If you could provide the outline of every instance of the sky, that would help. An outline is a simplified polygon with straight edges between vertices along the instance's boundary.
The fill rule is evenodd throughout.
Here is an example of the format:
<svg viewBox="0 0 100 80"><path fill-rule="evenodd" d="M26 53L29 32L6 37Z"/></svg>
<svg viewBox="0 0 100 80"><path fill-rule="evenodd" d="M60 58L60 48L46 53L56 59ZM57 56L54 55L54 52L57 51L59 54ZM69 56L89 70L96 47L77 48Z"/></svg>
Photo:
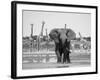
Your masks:
<svg viewBox="0 0 100 80"><path fill-rule="evenodd" d="M66 28L70 28L71 29L75 32L77 37L79 37L79 33L78 35L79 31L83 37L86 37L91 36L91 14L87 13L80 13L64 12L53 12L49 11L51 12L41 11L36 11L32 10L34 11L30 10L31 11L27 10L24 10L23 13L23 34L24 38L26 36L30 36L31 32L31 24L33 24L33 35L39 35L41 31L42 25L43 20L45 22L44 27L43 33L45 36L46 32L45 30L47 29L48 34L52 29L57 28L64 28L66 23L66 26L67 24Z"/></svg>

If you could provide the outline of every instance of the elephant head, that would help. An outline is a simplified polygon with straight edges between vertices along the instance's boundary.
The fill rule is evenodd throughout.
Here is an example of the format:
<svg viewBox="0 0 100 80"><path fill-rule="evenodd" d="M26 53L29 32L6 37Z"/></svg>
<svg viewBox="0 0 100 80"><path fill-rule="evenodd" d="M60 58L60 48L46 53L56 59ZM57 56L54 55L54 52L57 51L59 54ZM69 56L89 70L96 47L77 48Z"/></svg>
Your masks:
<svg viewBox="0 0 100 80"><path fill-rule="evenodd" d="M75 39L76 37L76 36L75 32L71 29L66 29L60 28L62 29L55 28L57 29L52 29L50 33L49 34L50 38L54 40L55 43L59 43L59 40L63 41L61 42L64 43L66 39L69 41Z"/></svg>

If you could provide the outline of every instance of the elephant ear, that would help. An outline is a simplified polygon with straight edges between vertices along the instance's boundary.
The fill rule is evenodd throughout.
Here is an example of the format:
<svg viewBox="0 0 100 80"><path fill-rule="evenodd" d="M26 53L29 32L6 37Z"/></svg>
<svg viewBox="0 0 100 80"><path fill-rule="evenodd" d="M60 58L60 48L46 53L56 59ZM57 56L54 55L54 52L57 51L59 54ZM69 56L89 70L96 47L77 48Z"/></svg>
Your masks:
<svg viewBox="0 0 100 80"><path fill-rule="evenodd" d="M58 38L59 38L59 34L60 35L58 31L58 29L54 29L50 31L52 32L49 33L49 35L51 39Z"/></svg>
<svg viewBox="0 0 100 80"><path fill-rule="evenodd" d="M72 40L76 38L76 33L71 29L66 29L66 33L67 37L68 40Z"/></svg>

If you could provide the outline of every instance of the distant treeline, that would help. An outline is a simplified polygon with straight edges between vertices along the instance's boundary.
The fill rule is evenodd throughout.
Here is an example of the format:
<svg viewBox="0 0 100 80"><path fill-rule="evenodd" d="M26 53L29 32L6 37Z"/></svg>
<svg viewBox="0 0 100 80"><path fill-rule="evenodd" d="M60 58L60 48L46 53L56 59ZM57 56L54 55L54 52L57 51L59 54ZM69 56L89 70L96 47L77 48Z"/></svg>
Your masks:
<svg viewBox="0 0 100 80"><path fill-rule="evenodd" d="M87 41L91 41L91 37L83 37L83 39ZM74 40L80 41L82 39L80 38L75 38Z"/></svg>
<svg viewBox="0 0 100 80"><path fill-rule="evenodd" d="M33 40L37 40L38 37L41 38L42 41L52 40L49 38L47 37L49 36L44 36L40 37L36 35L33 36L29 37L30 36L24 37L23 36L23 40L31 40L29 39Z"/></svg>
<svg viewBox="0 0 100 80"><path fill-rule="evenodd" d="M23 40L30 40L30 38L33 40L37 40L38 36L36 35L35 35L31 37L28 36L24 37L23 36ZM42 38L40 37L43 41L48 41L46 40L53 41L49 38L47 37L49 36L42 36ZM91 37L83 37L83 39L87 41L91 41ZM73 39L79 41L82 39L78 37L78 38Z"/></svg>

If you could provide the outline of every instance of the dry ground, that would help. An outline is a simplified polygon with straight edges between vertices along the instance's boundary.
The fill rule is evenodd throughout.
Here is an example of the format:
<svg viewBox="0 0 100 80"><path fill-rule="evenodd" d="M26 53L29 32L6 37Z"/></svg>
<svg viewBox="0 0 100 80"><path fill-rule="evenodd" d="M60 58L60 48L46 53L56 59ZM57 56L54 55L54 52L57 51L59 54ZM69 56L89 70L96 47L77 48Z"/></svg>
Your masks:
<svg viewBox="0 0 100 80"><path fill-rule="evenodd" d="M85 53L83 54L72 54L70 55L71 61L71 63L69 64L65 63L67 64L57 64L56 61L54 61L46 63L23 63L22 66L23 69L33 69L46 68L58 68L67 67L65 68L72 67L77 67L86 66L90 66L91 62L90 59L91 61L90 56L90 54Z"/></svg>

